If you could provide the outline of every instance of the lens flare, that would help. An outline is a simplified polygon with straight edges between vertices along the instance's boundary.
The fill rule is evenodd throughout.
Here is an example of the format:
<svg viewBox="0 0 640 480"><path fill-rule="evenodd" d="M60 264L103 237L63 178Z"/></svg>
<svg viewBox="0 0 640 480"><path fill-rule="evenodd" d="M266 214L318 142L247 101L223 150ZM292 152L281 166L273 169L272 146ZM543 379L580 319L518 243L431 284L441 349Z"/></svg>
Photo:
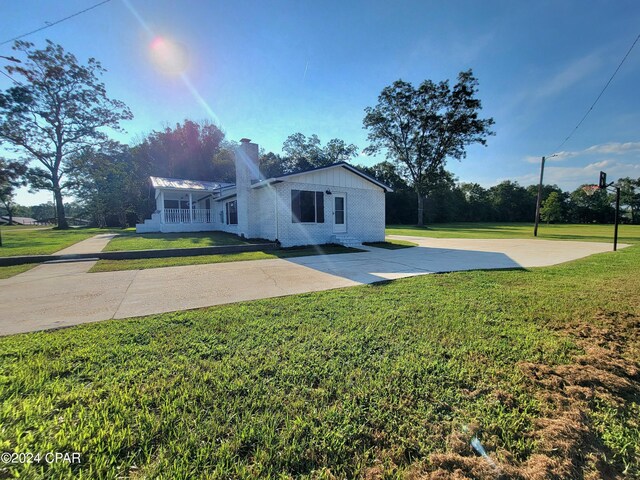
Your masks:
<svg viewBox="0 0 640 480"><path fill-rule="evenodd" d="M166 73L173 75L179 75L185 72L189 64L189 58L187 50L185 46L169 38L157 36L151 42L149 48L151 60L155 64L157 68Z"/></svg>

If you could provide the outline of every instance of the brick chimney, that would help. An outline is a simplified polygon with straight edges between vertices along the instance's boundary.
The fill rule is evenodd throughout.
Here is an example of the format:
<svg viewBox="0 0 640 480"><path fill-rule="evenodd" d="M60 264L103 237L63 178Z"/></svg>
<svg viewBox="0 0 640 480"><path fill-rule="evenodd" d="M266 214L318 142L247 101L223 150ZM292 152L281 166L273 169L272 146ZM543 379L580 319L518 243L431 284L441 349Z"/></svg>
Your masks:
<svg viewBox="0 0 640 480"><path fill-rule="evenodd" d="M251 184L263 179L259 167L259 144L253 143L247 138L243 138L235 152L236 185L237 197L238 223L238 234L250 238L255 237L255 221L252 216L255 210L250 208L255 195L251 188Z"/></svg>

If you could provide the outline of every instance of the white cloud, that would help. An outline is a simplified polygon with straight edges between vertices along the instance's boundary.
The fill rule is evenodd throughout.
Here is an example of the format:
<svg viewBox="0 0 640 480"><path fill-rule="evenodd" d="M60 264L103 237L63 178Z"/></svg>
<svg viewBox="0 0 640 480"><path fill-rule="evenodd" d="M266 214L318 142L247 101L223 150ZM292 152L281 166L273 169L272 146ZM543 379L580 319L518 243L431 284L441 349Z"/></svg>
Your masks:
<svg viewBox="0 0 640 480"><path fill-rule="evenodd" d="M586 56L578 59L566 66L550 79L537 89L534 96L541 97L547 97L555 95L574 85L591 74L601 66L602 62L600 52L594 52Z"/></svg>
<svg viewBox="0 0 640 480"><path fill-rule="evenodd" d="M640 142L627 142L625 143L610 143L595 145L584 150L584 153L618 154L636 153L640 153Z"/></svg>
<svg viewBox="0 0 640 480"><path fill-rule="evenodd" d="M620 155L633 156L640 155L640 142L626 142L624 143L614 142L594 145L582 150L574 151L563 151L555 153L554 156L547 156L545 161L552 162L557 162L572 158L588 155ZM536 164L540 162L541 157L528 155L523 158L524 162Z"/></svg>

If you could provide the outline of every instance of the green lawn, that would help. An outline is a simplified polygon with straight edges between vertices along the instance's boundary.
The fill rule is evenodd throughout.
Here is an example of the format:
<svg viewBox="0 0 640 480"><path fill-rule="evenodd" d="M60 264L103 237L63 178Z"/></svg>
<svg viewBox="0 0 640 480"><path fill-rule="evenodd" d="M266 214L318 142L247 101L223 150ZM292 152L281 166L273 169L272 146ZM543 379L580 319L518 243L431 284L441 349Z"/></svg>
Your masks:
<svg viewBox="0 0 640 480"><path fill-rule="evenodd" d="M106 247L103 251L145 250L150 249L186 248L228 245L243 245L249 243L235 235L223 232L193 232L191 233L165 233L143 234L124 234L114 238Z"/></svg>
<svg viewBox="0 0 640 480"><path fill-rule="evenodd" d="M457 468L456 478L497 478L497 474L468 445L475 434L500 467L504 478L568 478L612 478L625 470L629 479L640 475L640 389L637 375L640 356L640 245L552 267L514 271L476 271L414 277L380 284L270 299L120 321L113 320L55 331L0 338L0 450L22 452L82 452L82 464L6 466L0 476L22 475L26 478L402 478L451 478Z"/></svg>
<svg viewBox="0 0 640 480"><path fill-rule="evenodd" d="M29 264L25 264L9 266L0 266L0 279L5 279L26 271L38 265L38 264L34 263Z"/></svg>
<svg viewBox="0 0 640 480"><path fill-rule="evenodd" d="M454 224L433 224L423 227L400 225L391 225L386 228L386 235L397 235L420 236L439 238L533 238L533 224L519 223L456 223ZM606 242L613 242L614 225L554 225L540 224L537 238L553 240L572 240ZM640 241L640 225L619 225L619 243L634 243Z"/></svg>
<svg viewBox="0 0 640 480"><path fill-rule="evenodd" d="M357 249L349 248L338 245L324 245L319 247L289 248L276 250L209 255L178 257L123 260L100 260L91 268L90 272L99 272L123 270L135 270L175 266L205 264L267 259L282 258L288 258L326 254L353 253L361 251Z"/></svg>
<svg viewBox="0 0 640 480"><path fill-rule="evenodd" d="M0 249L0 257L16 256L23 255L42 255L51 254L98 234L105 233L111 233L112 230L99 229L95 228L74 228L67 230L55 230L51 228L41 228L15 227L2 227L2 233L3 245Z"/></svg>

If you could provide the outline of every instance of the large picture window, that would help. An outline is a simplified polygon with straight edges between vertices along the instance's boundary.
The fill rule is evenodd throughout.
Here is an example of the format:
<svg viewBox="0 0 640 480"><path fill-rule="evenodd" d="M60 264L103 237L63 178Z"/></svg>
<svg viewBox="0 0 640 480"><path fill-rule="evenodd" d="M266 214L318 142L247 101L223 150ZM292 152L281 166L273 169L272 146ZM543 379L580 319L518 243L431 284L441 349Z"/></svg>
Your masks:
<svg viewBox="0 0 640 480"><path fill-rule="evenodd" d="M300 190L291 190L291 197L292 223L324 223L324 196L323 192Z"/></svg>
<svg viewBox="0 0 640 480"><path fill-rule="evenodd" d="M226 202L226 223L231 225L235 225L238 223L237 210L237 201Z"/></svg>

